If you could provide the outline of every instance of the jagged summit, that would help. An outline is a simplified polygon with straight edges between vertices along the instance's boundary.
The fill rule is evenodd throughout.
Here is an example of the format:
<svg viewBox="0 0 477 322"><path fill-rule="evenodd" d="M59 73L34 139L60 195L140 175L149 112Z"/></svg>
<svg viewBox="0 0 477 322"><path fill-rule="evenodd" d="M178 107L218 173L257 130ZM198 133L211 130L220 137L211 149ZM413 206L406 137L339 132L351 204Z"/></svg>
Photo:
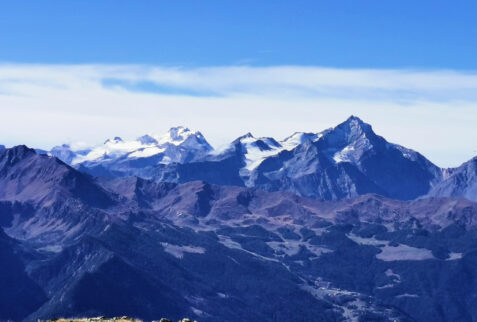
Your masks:
<svg viewBox="0 0 477 322"><path fill-rule="evenodd" d="M141 143L146 145L149 144L156 144L158 143L157 140L150 135L147 134L142 136L138 138L137 137L137 141L141 142Z"/></svg>
<svg viewBox="0 0 477 322"><path fill-rule="evenodd" d="M187 127L181 126L176 126L178 127L173 127L169 129L168 133L172 140L177 141L184 140L184 137L188 137L189 135L193 135L196 133L192 131Z"/></svg>
<svg viewBox="0 0 477 322"><path fill-rule="evenodd" d="M236 139L236 141L240 141L246 139L253 139L255 138L251 132L247 132L247 133L243 135Z"/></svg>
<svg viewBox="0 0 477 322"><path fill-rule="evenodd" d="M357 139L361 137L368 136L368 139L375 135L371 125L362 121L361 119L355 116L350 116L348 119L331 130L330 133L334 133L338 136L342 136L342 140L343 139L349 142Z"/></svg>
<svg viewBox="0 0 477 322"><path fill-rule="evenodd" d="M209 151L213 150L212 146L209 144L201 132L197 131L191 131L188 127L180 126L172 127L168 132L161 136L155 136L155 138L158 142L159 145L168 144L180 145L189 148L202 150Z"/></svg>
<svg viewBox="0 0 477 322"><path fill-rule="evenodd" d="M76 196L80 199L86 199L90 202L97 203L101 202L105 204L110 202L109 198L102 190L93 183L90 177L82 173L76 171L63 162L50 156L37 154L34 150L24 145L21 145L0 151L0 168L4 172L0 172L0 199L15 195L18 200L40 203L48 205L62 196L66 198L72 196Z"/></svg>
<svg viewBox="0 0 477 322"><path fill-rule="evenodd" d="M186 160L191 160L208 153L213 149L200 132L191 130L183 126L178 126L172 128L163 135L158 135L146 134L133 140L124 140L118 136L107 140L101 145L90 148L78 150L68 145L57 146L52 149L49 154L57 157L67 163L73 165L97 165L103 162L110 164L129 159L135 159L154 158L153 163L182 162Z"/></svg>
<svg viewBox="0 0 477 322"><path fill-rule="evenodd" d="M104 143L104 144L113 143L111 144L116 144L124 141L123 140L121 137L115 137L112 139L107 139Z"/></svg>
<svg viewBox="0 0 477 322"><path fill-rule="evenodd" d="M350 115L344 123L353 122L364 123L359 117L354 115Z"/></svg>
<svg viewBox="0 0 477 322"><path fill-rule="evenodd" d="M25 145L19 145L8 149L1 149L0 152L0 166L4 166L11 165L20 160L30 155L32 155L36 154L34 149L30 148Z"/></svg>

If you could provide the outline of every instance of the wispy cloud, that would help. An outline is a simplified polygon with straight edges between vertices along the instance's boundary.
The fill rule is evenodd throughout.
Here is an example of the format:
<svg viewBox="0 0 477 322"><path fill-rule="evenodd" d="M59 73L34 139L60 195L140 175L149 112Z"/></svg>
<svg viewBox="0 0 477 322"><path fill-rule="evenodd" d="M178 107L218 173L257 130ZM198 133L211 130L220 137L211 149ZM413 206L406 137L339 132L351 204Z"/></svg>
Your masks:
<svg viewBox="0 0 477 322"><path fill-rule="evenodd" d="M414 97L429 100L441 100L445 98L451 100L477 100L477 72L461 72L446 70L423 71L419 70L382 70L360 69L339 69L315 67L284 66L270 67L250 67L244 66L199 68L193 69L130 65L60 65L0 65L0 87L7 88L19 84L27 84L61 88L71 87L104 85L105 81L117 82L118 87L128 88L140 84L153 84L161 87L194 92L201 91L222 96L243 95L268 95L281 97L287 95L323 96L332 97L345 95L354 98L362 96L389 99L393 94L398 96L404 93L413 93Z"/></svg>
<svg viewBox="0 0 477 322"><path fill-rule="evenodd" d="M181 124L200 129L216 146L250 130L259 135L283 137L294 131L318 131L340 122L350 114L358 115L375 126L376 131L394 141L423 152L440 165L454 165L470 157L476 148L470 138L476 137L477 107L477 73L446 70L393 70L341 69L293 66L259 67L240 66L199 68L162 67L138 65L32 65L4 64L0 67L0 109L3 122L0 128L0 141L9 145L23 143L43 147L73 140L96 142L113 135L136 136L148 132L161 132L174 125Z"/></svg>

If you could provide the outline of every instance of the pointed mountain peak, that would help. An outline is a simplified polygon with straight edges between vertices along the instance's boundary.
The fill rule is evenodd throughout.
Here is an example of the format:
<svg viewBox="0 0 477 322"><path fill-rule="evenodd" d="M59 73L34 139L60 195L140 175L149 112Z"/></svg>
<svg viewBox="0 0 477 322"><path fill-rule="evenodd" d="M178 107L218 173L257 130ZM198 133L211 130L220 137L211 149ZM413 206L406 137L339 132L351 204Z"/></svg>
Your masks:
<svg viewBox="0 0 477 322"><path fill-rule="evenodd" d="M371 129L371 125L370 125L367 123L366 123L358 117L353 115L351 115L348 119L339 125L337 126L346 126L353 129L357 129L357 128L361 129L365 130L364 129L368 130Z"/></svg>
<svg viewBox="0 0 477 322"><path fill-rule="evenodd" d="M174 127L170 128L168 132L171 138L176 141L178 140L182 140L184 135L186 136L191 134L195 134L188 128L183 126L176 126L178 127Z"/></svg>
<svg viewBox="0 0 477 322"><path fill-rule="evenodd" d="M363 134L374 134L371 125L368 124L364 122L358 117L351 115L348 119L334 128L334 130L338 130L343 131L346 136L357 138Z"/></svg>
<svg viewBox="0 0 477 322"><path fill-rule="evenodd" d="M238 138L239 140L250 139L255 139L255 138L251 132L246 133L245 135L243 135Z"/></svg>
<svg viewBox="0 0 477 322"><path fill-rule="evenodd" d="M25 145L19 145L8 149L5 149L5 153L10 153L14 155L21 156L32 154L36 154L34 149L30 148Z"/></svg>
<svg viewBox="0 0 477 322"><path fill-rule="evenodd" d="M168 132L161 136L154 136L154 137L159 145L168 144L172 144L178 146L182 146L194 149L209 151L213 150L213 149L204 137L201 132L192 130L187 127L181 126L171 127Z"/></svg>
<svg viewBox="0 0 477 322"><path fill-rule="evenodd" d="M257 139L253 136L251 132L249 132L237 138L233 141L232 140L231 146L242 145L246 145L253 142L257 141L259 139Z"/></svg>
<svg viewBox="0 0 477 322"><path fill-rule="evenodd" d="M159 142L156 139L151 136L147 134L142 136L138 138L137 137L137 142L138 141L142 144L148 145L152 144L156 144Z"/></svg>
<svg viewBox="0 0 477 322"><path fill-rule="evenodd" d="M358 162L365 153L376 146L385 142L374 133L371 126L355 116L351 116L347 120L335 127L329 130L324 132L323 136L317 141L323 151L326 151L326 153L330 159L337 163L344 162L349 162L354 163Z"/></svg>
<svg viewBox="0 0 477 322"><path fill-rule="evenodd" d="M118 137L114 137L113 139L107 139L104 143L104 144L111 143L116 144L120 142L123 142L122 138Z"/></svg>
<svg viewBox="0 0 477 322"><path fill-rule="evenodd" d="M352 115L344 122L347 123L353 123L364 124L364 123L359 117Z"/></svg>
<svg viewBox="0 0 477 322"><path fill-rule="evenodd" d="M203 136L200 132L191 130L187 127L181 126L175 126L177 127L172 127L164 134L160 136L154 136L154 137L158 142L159 144L170 143L179 144L183 142L192 136L201 137Z"/></svg>
<svg viewBox="0 0 477 322"><path fill-rule="evenodd" d="M0 165L5 164L4 162L6 162L6 164L12 164L29 157L32 155L37 155L37 154L34 149L32 149L24 145L19 145L11 148L0 150Z"/></svg>

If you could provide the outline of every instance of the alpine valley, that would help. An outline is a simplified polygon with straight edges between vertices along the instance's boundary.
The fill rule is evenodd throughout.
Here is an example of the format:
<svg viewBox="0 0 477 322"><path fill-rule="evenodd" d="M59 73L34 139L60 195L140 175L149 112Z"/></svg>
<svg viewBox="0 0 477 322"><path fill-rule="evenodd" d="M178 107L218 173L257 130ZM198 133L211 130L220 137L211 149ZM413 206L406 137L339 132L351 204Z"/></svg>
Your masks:
<svg viewBox="0 0 477 322"><path fill-rule="evenodd" d="M387 141L359 118L353 116L335 127L318 133L296 133L281 141L270 138L256 138L250 133L236 139L226 149L214 150L201 133L182 127L173 128L163 136L146 135L129 142L116 137L94 147L78 148L65 144L46 151L20 146L0 148L0 320L33 321L58 317L129 316L150 320L166 316L176 320L186 315L198 321L470 321L477 319L477 157L454 169L442 169L417 152Z"/></svg>

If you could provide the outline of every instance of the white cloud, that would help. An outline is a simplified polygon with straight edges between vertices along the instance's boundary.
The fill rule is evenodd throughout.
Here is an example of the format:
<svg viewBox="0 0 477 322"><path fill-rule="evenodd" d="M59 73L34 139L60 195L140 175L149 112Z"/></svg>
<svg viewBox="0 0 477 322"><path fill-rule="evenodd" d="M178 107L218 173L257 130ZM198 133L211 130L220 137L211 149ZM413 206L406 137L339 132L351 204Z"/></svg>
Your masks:
<svg viewBox="0 0 477 322"><path fill-rule="evenodd" d="M477 73L446 71L339 69L312 67L282 66L276 67L217 67L192 69L131 65L28 65L0 64L0 108L2 123L0 130L0 143L11 145L23 143L31 146L47 148L53 145L69 141L101 142L112 136L136 137L146 133L160 133L175 125L182 124L199 130L216 146L227 143L245 132L252 131L255 135L282 138L296 131L319 131L341 122L351 114L357 115L373 125L377 133L392 141L420 151L441 166L454 166L477 154L477 144L473 140L477 133Z"/></svg>

